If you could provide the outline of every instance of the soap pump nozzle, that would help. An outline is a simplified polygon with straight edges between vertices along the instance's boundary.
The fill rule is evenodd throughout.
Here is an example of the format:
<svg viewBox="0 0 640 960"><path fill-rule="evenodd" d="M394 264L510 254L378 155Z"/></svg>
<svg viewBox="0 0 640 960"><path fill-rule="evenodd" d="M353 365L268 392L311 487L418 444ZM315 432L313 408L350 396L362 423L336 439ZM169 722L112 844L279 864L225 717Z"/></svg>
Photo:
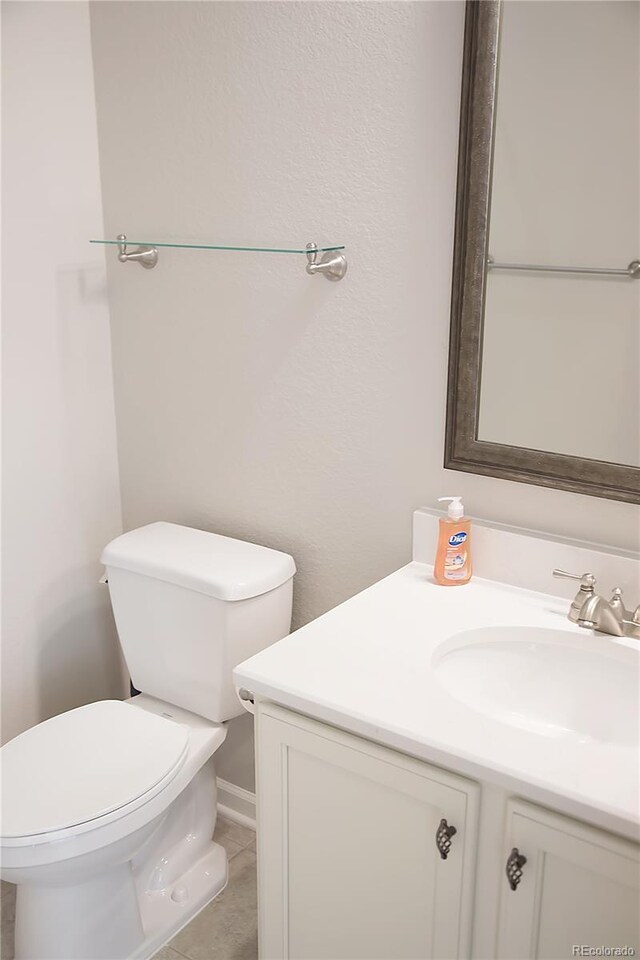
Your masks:
<svg viewBox="0 0 640 960"><path fill-rule="evenodd" d="M438 498L438 502L449 501L449 505L447 509L449 519L458 520L463 518L464 514L464 507L460 496L454 497L442 497Z"/></svg>

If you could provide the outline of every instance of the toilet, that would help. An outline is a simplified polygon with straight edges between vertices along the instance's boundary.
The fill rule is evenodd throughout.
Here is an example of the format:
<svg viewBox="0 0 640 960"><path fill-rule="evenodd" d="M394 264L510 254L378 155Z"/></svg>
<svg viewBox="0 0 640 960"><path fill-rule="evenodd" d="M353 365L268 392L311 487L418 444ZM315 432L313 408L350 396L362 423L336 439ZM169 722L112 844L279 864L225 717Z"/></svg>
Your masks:
<svg viewBox="0 0 640 960"><path fill-rule="evenodd" d="M0 877L17 884L15 960L114 960L150 957L227 885L227 853L212 840L216 819L215 753L226 737L226 722L244 712L231 680L236 665L289 633L295 564L291 556L262 546L160 521L127 533L112 541L102 553L119 639L134 687L142 692L126 701L101 701L76 708L37 725L1 747L2 817L0 828Z"/></svg>

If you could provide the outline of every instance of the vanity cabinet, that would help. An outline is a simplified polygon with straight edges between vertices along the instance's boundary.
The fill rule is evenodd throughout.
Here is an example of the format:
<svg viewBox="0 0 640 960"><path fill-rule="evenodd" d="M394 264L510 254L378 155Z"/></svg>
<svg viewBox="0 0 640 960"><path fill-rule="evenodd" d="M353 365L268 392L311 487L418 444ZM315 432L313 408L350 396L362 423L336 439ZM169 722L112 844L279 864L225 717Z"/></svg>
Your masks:
<svg viewBox="0 0 640 960"><path fill-rule="evenodd" d="M516 869L515 857L525 855L526 861L514 877L515 890L506 882L502 886L497 956L506 960L535 957L553 959L574 956L574 946L581 945L638 948L639 905L640 901L638 847L633 843L522 801L513 801L508 804L505 851L505 864L510 855Z"/></svg>
<svg viewBox="0 0 640 960"><path fill-rule="evenodd" d="M580 945L639 949L639 847L634 843L489 787L267 702L256 703L258 784L258 859L260 955L262 960L419 960L454 958L571 958ZM505 865L510 860L512 867L509 880Z"/></svg>
<svg viewBox="0 0 640 960"><path fill-rule="evenodd" d="M479 788L476 783L267 703L257 705L258 805L258 853L261 959L286 958L293 960L391 960L465 957L469 956Z"/></svg>

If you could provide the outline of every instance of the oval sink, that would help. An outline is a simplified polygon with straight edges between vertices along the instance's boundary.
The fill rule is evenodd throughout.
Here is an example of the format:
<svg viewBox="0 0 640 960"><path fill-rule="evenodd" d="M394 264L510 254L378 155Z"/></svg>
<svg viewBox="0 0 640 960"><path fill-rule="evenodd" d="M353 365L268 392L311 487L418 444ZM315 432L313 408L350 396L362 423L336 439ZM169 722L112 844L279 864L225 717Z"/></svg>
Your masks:
<svg viewBox="0 0 640 960"><path fill-rule="evenodd" d="M637 650L598 635L586 634L584 638L568 631L519 627L491 627L466 631L453 636L435 650L433 665L437 678L448 694L475 710L505 724L547 737L572 739L581 742L598 741L629 747L638 745L639 689L639 656Z"/></svg>

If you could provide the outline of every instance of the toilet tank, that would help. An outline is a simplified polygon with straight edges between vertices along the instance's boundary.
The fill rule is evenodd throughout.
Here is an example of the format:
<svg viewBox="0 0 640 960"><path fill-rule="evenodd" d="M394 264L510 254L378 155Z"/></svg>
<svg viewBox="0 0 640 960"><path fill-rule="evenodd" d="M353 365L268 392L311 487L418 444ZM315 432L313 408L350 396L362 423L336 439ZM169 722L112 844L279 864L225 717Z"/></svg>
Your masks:
<svg viewBox="0 0 640 960"><path fill-rule="evenodd" d="M121 535L106 546L100 559L106 568L111 599L118 635L132 681L136 689L219 723L243 713L232 682L233 667L290 633L294 560L288 554L246 542L166 522L157 522Z"/></svg>

